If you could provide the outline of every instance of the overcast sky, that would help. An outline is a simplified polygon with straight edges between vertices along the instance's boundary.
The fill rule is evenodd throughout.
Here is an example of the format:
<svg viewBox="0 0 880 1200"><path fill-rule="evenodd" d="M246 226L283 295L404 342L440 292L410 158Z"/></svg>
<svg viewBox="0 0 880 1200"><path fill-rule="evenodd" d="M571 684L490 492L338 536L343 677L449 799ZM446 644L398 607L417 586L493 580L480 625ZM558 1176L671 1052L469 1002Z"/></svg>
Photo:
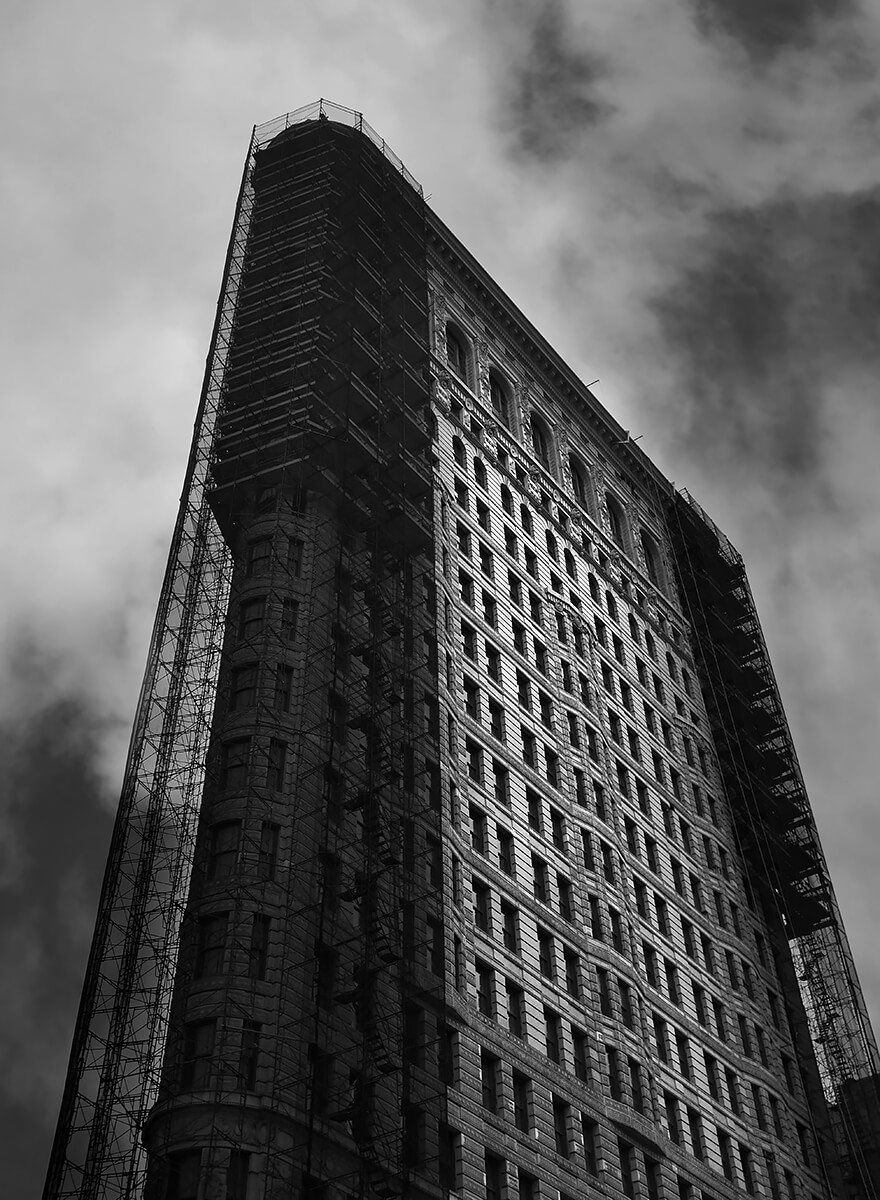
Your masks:
<svg viewBox="0 0 880 1200"><path fill-rule="evenodd" d="M42 1186L125 752L183 473L233 210L251 126L323 96L362 111L423 184L433 207L574 367L667 475L696 495L744 554L869 1006L880 1021L880 948L875 937L880 816L877 788L880 563L878 341L880 302L880 6L855 0L374 0L153 0L149 3L6 1L2 49L2 361L0 673L0 1125L6 1195L31 1200Z"/></svg>

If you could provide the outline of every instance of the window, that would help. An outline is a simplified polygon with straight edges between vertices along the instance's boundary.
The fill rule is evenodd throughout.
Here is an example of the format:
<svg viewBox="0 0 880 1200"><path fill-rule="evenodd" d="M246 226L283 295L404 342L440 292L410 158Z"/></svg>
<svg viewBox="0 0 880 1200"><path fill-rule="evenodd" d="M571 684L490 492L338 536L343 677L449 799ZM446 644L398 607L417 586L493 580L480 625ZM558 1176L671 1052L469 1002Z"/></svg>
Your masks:
<svg viewBox="0 0 880 1200"><path fill-rule="evenodd" d="M196 1200L199 1188L201 1157L201 1150L185 1150L168 1155L167 1188L165 1192L165 1200Z"/></svg>
<svg viewBox="0 0 880 1200"><path fill-rule="evenodd" d="M605 968L597 967L596 971L600 1011L604 1016L613 1017L613 1011L609 981L609 973Z"/></svg>
<svg viewBox="0 0 880 1200"><path fill-rule="evenodd" d="M503 1159L486 1151L485 1156L485 1175L486 1181L485 1200L502 1200L504 1182L506 1178L506 1164Z"/></svg>
<svg viewBox="0 0 880 1200"><path fill-rule="evenodd" d="M246 737L236 739L223 743L221 750L220 779L220 787L225 790L239 790L245 786L247 778L251 739Z"/></svg>
<svg viewBox="0 0 880 1200"><path fill-rule="evenodd" d="M663 580L659 547L655 539L646 531L642 529L640 537L642 552L646 575L655 586L661 587Z"/></svg>
<svg viewBox="0 0 880 1200"><path fill-rule="evenodd" d="M624 1098L621 1084L619 1054L615 1047L609 1045L605 1046L606 1066L610 1095L613 1100L620 1101Z"/></svg>
<svg viewBox="0 0 880 1200"><path fill-rule="evenodd" d="M249 640L257 637L262 633L266 611L266 596L250 598L241 602L239 609L239 617L238 636L240 640Z"/></svg>
<svg viewBox="0 0 880 1200"><path fill-rule="evenodd" d="M498 864L501 870L510 877L514 877L514 858L513 837L511 833L502 826L496 826L496 832L498 843Z"/></svg>
<svg viewBox="0 0 880 1200"><path fill-rule="evenodd" d="M632 1106L636 1112L645 1113L645 1101L640 1064L634 1059L628 1058L628 1068L630 1088L630 1095Z"/></svg>
<svg viewBox="0 0 880 1200"><path fill-rule="evenodd" d="M552 935L539 927L537 933L539 952L539 968L542 975L549 980L554 980L555 973L554 941Z"/></svg>
<svg viewBox="0 0 880 1200"><path fill-rule="evenodd" d="M546 470L551 470L551 442L548 427L541 417L533 411L530 415L530 427L532 446L535 456Z"/></svg>
<svg viewBox="0 0 880 1200"><path fill-rule="evenodd" d="M257 701L258 668L256 664L248 664L236 668L232 671L229 704L230 711L236 711L254 706Z"/></svg>
<svg viewBox="0 0 880 1200"><path fill-rule="evenodd" d="M572 897L572 885L570 880L560 873L556 876L559 907L559 912L563 919L569 922L573 922L574 916Z"/></svg>
<svg viewBox="0 0 880 1200"><path fill-rule="evenodd" d="M471 805L469 809L469 816L471 827L471 845L476 852L482 855L486 855L488 848L488 821L485 813L475 806Z"/></svg>
<svg viewBox="0 0 880 1200"><path fill-rule="evenodd" d="M544 1013L547 1057L557 1064L561 1063L561 1019L557 1013L545 1006Z"/></svg>
<svg viewBox="0 0 880 1200"><path fill-rule="evenodd" d="M462 381L467 382L467 355L464 341L461 335L450 325L446 326L446 354L449 367Z"/></svg>
<svg viewBox="0 0 880 1200"><path fill-rule="evenodd" d="M588 481L586 470L580 462L574 455L570 455L569 464L573 494L575 498L583 507L587 507L589 502Z"/></svg>
<svg viewBox="0 0 880 1200"><path fill-rule="evenodd" d="M532 857L532 863L534 882L534 897L543 903L549 903L548 866L544 860L533 854Z"/></svg>
<svg viewBox="0 0 880 1200"><path fill-rule="evenodd" d="M482 1101L483 1107L493 1114L498 1112L498 1083L499 1059L488 1051L482 1048L480 1059L482 1094Z"/></svg>
<svg viewBox="0 0 880 1200"><path fill-rule="evenodd" d="M669 1138L676 1144L680 1144L682 1139L679 1102L671 1093L664 1092L663 1099Z"/></svg>
<svg viewBox="0 0 880 1200"><path fill-rule="evenodd" d="M676 1048L679 1065L679 1071L683 1078L689 1080L692 1078L692 1070L689 1039L683 1032L676 1030L675 1034Z"/></svg>
<svg viewBox="0 0 880 1200"><path fill-rule="evenodd" d="M184 1030L183 1058L180 1079L182 1088L189 1090L198 1090L208 1086L211 1074L216 1028L216 1019L186 1023Z"/></svg>
<svg viewBox="0 0 880 1200"><path fill-rule="evenodd" d="M489 379L490 405L495 416L504 426L509 426L509 406L508 395L506 386L495 372L490 369Z"/></svg>
<svg viewBox="0 0 880 1200"><path fill-rule="evenodd" d="M463 687L465 695L465 709L467 714L475 720L479 720L480 716L480 704L479 689L476 683L467 677L465 677L463 683Z"/></svg>
<svg viewBox="0 0 880 1200"><path fill-rule="evenodd" d="M508 806L510 801L509 780L509 772L507 768L495 760L492 761L493 778L493 789L494 797L497 803L504 806Z"/></svg>
<svg viewBox="0 0 880 1200"><path fill-rule="evenodd" d="M477 649L476 632L474 628L462 620L461 625L462 645L465 656L472 660L476 660Z"/></svg>
<svg viewBox="0 0 880 1200"><path fill-rule="evenodd" d="M569 1135L570 1107L566 1102L557 1096L553 1096L552 1101L554 1135L556 1152L564 1158L568 1158L571 1152Z"/></svg>
<svg viewBox="0 0 880 1200"><path fill-rule="evenodd" d="M283 663L276 663L274 697L274 707L281 712L288 712L290 707L293 675L293 668Z"/></svg>
<svg viewBox="0 0 880 1200"><path fill-rule="evenodd" d="M195 968L195 977L199 978L212 975L218 975L223 972L228 921L228 913L214 914L200 918L198 922L197 948Z"/></svg>
<svg viewBox="0 0 880 1200"><path fill-rule="evenodd" d="M566 990L571 997L579 1000L581 995L580 978L580 959L576 952L566 947L563 954L565 969L565 978Z"/></svg>
<svg viewBox="0 0 880 1200"><path fill-rule="evenodd" d="M622 1022L627 1029L634 1029L634 1009L632 1001L632 990L629 984L622 980L618 979L617 984L621 1015Z"/></svg>
<svg viewBox="0 0 880 1200"><path fill-rule="evenodd" d="M263 980L266 974L269 940L270 918L260 913L254 913L253 918L250 947L248 953L248 977L255 980Z"/></svg>
<svg viewBox="0 0 880 1200"><path fill-rule="evenodd" d="M282 602L281 625L281 637L283 641L290 643L295 639L297 631L299 603L295 598L285 597Z"/></svg>
<svg viewBox="0 0 880 1200"><path fill-rule="evenodd" d="M598 1158L597 1154L598 1138L598 1124L585 1114L581 1117L581 1124L584 1152L584 1165L588 1174L596 1176L598 1172Z"/></svg>
<svg viewBox="0 0 880 1200"><path fill-rule="evenodd" d="M243 1023L238 1064L238 1082L241 1089L248 1091L252 1090L256 1087L259 1047L261 1028L260 1023L246 1018Z"/></svg>
<svg viewBox="0 0 880 1200"><path fill-rule="evenodd" d="M214 824L211 828L208 867L208 878L213 880L231 875L236 871L241 835L241 820L234 820Z"/></svg>
<svg viewBox="0 0 880 1200"><path fill-rule="evenodd" d="M491 967L480 960L476 960L475 967L476 973L478 1009L481 1014L494 1020L495 1012L494 985L494 973Z"/></svg>
<svg viewBox="0 0 880 1200"><path fill-rule="evenodd" d="M501 683L501 655L499 650L487 641L485 647L487 669L487 673L490 679L497 683Z"/></svg>
<svg viewBox="0 0 880 1200"><path fill-rule="evenodd" d="M652 1018L653 1022L654 1036L656 1052L659 1060L665 1064L669 1064L668 1024L659 1014L654 1013Z"/></svg>
<svg viewBox="0 0 880 1200"><path fill-rule="evenodd" d="M287 743L277 739L270 739L269 746L266 775L266 787L276 792L282 790L284 778L286 761Z"/></svg>
<svg viewBox="0 0 880 1200"><path fill-rule="evenodd" d="M522 725L521 729L522 751L522 758L524 763L533 769L537 769L537 740L534 734L526 727Z"/></svg>
<svg viewBox="0 0 880 1200"><path fill-rule="evenodd" d="M525 1032L525 998L523 989L509 979L504 982L507 1003L508 1031L516 1037L523 1037Z"/></svg>
<svg viewBox="0 0 880 1200"><path fill-rule="evenodd" d="M502 934L504 947L513 953L519 953L519 938L518 915L517 909L506 901L501 900Z"/></svg>
<svg viewBox="0 0 880 1200"><path fill-rule="evenodd" d="M700 1159L704 1158L705 1154L702 1129L702 1121L699 1113L695 1109L688 1108L687 1113L688 1123L692 1152L696 1158Z"/></svg>
<svg viewBox="0 0 880 1200"><path fill-rule="evenodd" d="M732 1141L729 1135L723 1130L719 1128L717 1131L717 1136L722 1169L725 1178L732 1182L735 1182L735 1171L732 1152Z"/></svg>
<svg viewBox="0 0 880 1200"><path fill-rule="evenodd" d="M491 897L490 888L476 879L472 879L474 925L477 929L487 934L491 933Z"/></svg>
<svg viewBox="0 0 880 1200"><path fill-rule="evenodd" d="M625 550L625 522L623 510L616 498L609 493L606 493L606 507L608 518L608 525L611 536L620 549Z"/></svg>
<svg viewBox="0 0 880 1200"><path fill-rule="evenodd" d="M572 1024L571 1034L573 1053L573 1063L574 1073L577 1079L585 1083L589 1083L589 1064L587 1035L582 1031Z"/></svg>
<svg viewBox="0 0 880 1200"><path fill-rule="evenodd" d="M512 1082L514 1117L514 1123L517 1129L525 1133L530 1133L530 1118L531 1082L525 1075L515 1069L512 1074Z"/></svg>
<svg viewBox="0 0 880 1200"><path fill-rule="evenodd" d="M476 743L470 739L466 739L466 750L468 761L468 774L470 779L482 786L483 780L483 752L481 747Z"/></svg>

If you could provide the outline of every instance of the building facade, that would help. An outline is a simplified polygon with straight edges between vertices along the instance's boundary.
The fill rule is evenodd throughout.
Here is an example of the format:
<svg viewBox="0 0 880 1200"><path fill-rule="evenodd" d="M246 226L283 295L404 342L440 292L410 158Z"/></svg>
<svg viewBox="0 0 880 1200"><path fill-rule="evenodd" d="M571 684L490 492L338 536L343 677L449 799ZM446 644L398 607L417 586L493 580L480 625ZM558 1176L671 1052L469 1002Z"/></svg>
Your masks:
<svg viewBox="0 0 880 1200"><path fill-rule="evenodd" d="M879 1060L739 555L692 499L676 491L425 204L417 184L359 116L323 103L256 130L246 165L184 494L136 726L46 1195L177 1200L386 1197L557 1200L596 1195L656 1200L716 1200L745 1194L783 1200L876 1195Z"/></svg>

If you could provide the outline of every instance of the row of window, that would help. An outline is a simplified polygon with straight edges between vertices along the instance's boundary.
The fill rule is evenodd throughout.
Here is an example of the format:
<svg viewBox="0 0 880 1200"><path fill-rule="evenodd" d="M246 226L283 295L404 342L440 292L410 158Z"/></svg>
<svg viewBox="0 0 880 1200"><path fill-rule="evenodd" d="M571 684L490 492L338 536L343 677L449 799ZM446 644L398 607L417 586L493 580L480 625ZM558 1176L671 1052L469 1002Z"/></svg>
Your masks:
<svg viewBox="0 0 880 1200"><path fill-rule="evenodd" d="M630 528L623 503L609 490L603 496L609 534L618 547L626 553L634 552L637 539L641 551L646 574L655 586L662 587L665 581L661 556L657 542L645 528L639 528L637 537ZM528 436L532 453L544 469L553 476L557 471L557 451L549 423L533 408L528 416ZM569 475L573 497L581 507L594 514L596 506L588 467L572 452L568 459ZM461 336L450 326L447 330L447 362L454 373L468 385L473 377L471 360ZM510 426L510 389L494 369L489 372L490 404L494 414L504 425ZM463 443L456 438L453 443L453 451L458 466L467 467Z"/></svg>

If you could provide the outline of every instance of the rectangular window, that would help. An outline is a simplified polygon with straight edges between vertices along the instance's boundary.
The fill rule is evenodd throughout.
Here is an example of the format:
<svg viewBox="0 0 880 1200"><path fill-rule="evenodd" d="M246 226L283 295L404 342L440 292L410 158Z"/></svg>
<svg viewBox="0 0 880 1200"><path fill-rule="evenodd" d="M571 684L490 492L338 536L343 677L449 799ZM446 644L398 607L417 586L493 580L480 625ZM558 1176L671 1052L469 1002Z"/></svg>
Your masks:
<svg viewBox="0 0 880 1200"><path fill-rule="evenodd" d="M252 707L257 703L258 668L256 664L248 664L233 669L231 676L230 697L229 707L232 712Z"/></svg>
<svg viewBox="0 0 880 1200"><path fill-rule="evenodd" d="M539 950L539 964L541 975L551 980L555 979L555 961L554 940L551 934L539 927L537 931Z"/></svg>
<svg viewBox="0 0 880 1200"><path fill-rule="evenodd" d="M220 787L224 790L240 790L246 785L247 779L251 740L248 736L224 742L221 747L220 780Z"/></svg>
<svg viewBox="0 0 880 1200"><path fill-rule="evenodd" d="M563 919L569 922L573 921L574 916L572 898L572 885L570 880L559 872L556 876L558 899L558 910Z"/></svg>
<svg viewBox="0 0 880 1200"><path fill-rule="evenodd" d="M485 1109L493 1114L498 1112L498 1083L499 1059L483 1048L480 1059L482 1095L482 1104Z"/></svg>
<svg viewBox="0 0 880 1200"><path fill-rule="evenodd" d="M180 1079L182 1088L186 1090L201 1090L209 1085L212 1065L216 1030L216 1019L186 1023L184 1030L183 1058Z"/></svg>
<svg viewBox="0 0 880 1200"><path fill-rule="evenodd" d="M269 822L261 822L260 839L258 854L258 871L261 878L273 881L276 873L278 852L278 844L280 829L279 825Z"/></svg>
<svg viewBox="0 0 880 1200"><path fill-rule="evenodd" d="M519 953L519 934L517 909L506 901L501 900L502 930L503 946L512 953Z"/></svg>
<svg viewBox="0 0 880 1200"><path fill-rule="evenodd" d="M195 971L195 978L223 974L228 922L228 913L206 915L199 919Z"/></svg>
<svg viewBox="0 0 880 1200"><path fill-rule="evenodd" d="M523 762L533 769L537 769L537 737L526 727L521 725L522 754Z"/></svg>
<svg viewBox="0 0 880 1200"><path fill-rule="evenodd" d="M472 804L469 808L469 816L471 827L471 846L478 853L485 856L488 850L488 822L486 814Z"/></svg>
<svg viewBox="0 0 880 1200"><path fill-rule="evenodd" d="M276 664L274 698L274 707L281 712L288 712L290 707L293 675L293 668L283 663Z"/></svg>
<svg viewBox="0 0 880 1200"><path fill-rule="evenodd" d="M251 939L248 956L248 977L255 980L264 980L266 975L269 939L270 921L269 917L256 912L253 916Z"/></svg>
<svg viewBox="0 0 880 1200"><path fill-rule="evenodd" d="M208 864L208 878L212 880L232 875L237 869L242 824L240 820L218 822L212 826L210 834L210 848Z"/></svg>
<svg viewBox="0 0 880 1200"><path fill-rule="evenodd" d="M508 806L510 801L509 784L509 773L508 769L494 759L492 764L493 776L493 792L495 800L499 805Z"/></svg>
<svg viewBox="0 0 880 1200"><path fill-rule="evenodd" d="M569 1133L570 1107L563 1099L553 1095L552 1103L554 1134L556 1153L567 1159L571 1154Z"/></svg>
<svg viewBox="0 0 880 1200"><path fill-rule="evenodd" d="M282 602L281 625L281 636L283 641L290 643L296 639L298 624L299 603L295 598L285 597Z"/></svg>
<svg viewBox="0 0 880 1200"><path fill-rule="evenodd" d="M281 791L283 787L286 761L287 743L278 739L272 738L269 743L266 777L266 785L269 790Z"/></svg>
<svg viewBox="0 0 880 1200"><path fill-rule="evenodd" d="M516 1037L525 1037L525 997L523 989L509 979L505 981L507 1005L508 1031Z"/></svg>
<svg viewBox="0 0 880 1200"><path fill-rule="evenodd" d="M574 1073L577 1079L585 1083L589 1083L589 1064L587 1035L572 1024L571 1031L573 1054L573 1063Z"/></svg>
<svg viewBox="0 0 880 1200"><path fill-rule="evenodd" d="M238 1079L239 1087L245 1091L252 1091L256 1086L261 1024L246 1018L243 1023L238 1064Z"/></svg>
<svg viewBox="0 0 880 1200"><path fill-rule="evenodd" d="M477 929L487 934L491 934L491 896L490 889L486 885L474 878L472 882L473 900L473 914L474 924Z"/></svg>
<svg viewBox="0 0 880 1200"><path fill-rule="evenodd" d="M501 826L496 826L496 832L498 843L498 864L501 870L510 877L514 877L514 842L512 834Z"/></svg>
<svg viewBox="0 0 880 1200"><path fill-rule="evenodd" d="M244 599L240 604L239 609L238 640L251 640L258 637L263 632L267 601L266 596Z"/></svg>
<svg viewBox="0 0 880 1200"><path fill-rule="evenodd" d="M598 1175L598 1124L584 1113L581 1119L581 1124L584 1153L584 1166L589 1175L594 1176Z"/></svg>
<svg viewBox="0 0 880 1200"><path fill-rule="evenodd" d="M494 988L494 973L491 967L477 959L475 966L476 974L478 1009L481 1014L494 1020L495 1011Z"/></svg>
<svg viewBox="0 0 880 1200"><path fill-rule="evenodd" d="M549 1059L557 1064L561 1063L561 1019L557 1013L545 1006L544 1013L546 1044L546 1052Z"/></svg>
<svg viewBox="0 0 880 1200"><path fill-rule="evenodd" d="M566 947L564 951L565 977L566 990L571 997L579 1000L581 996L580 975L580 959L576 952Z"/></svg>
<svg viewBox="0 0 880 1200"><path fill-rule="evenodd" d="M468 775L471 780L476 783L482 785L483 781L483 752L481 747L475 742L468 738L466 741L466 751L468 763Z"/></svg>
<svg viewBox="0 0 880 1200"><path fill-rule="evenodd" d="M610 1097L617 1101L622 1101L623 1095L620 1073L619 1054L615 1047L608 1045L605 1047L607 1076Z"/></svg>
<svg viewBox="0 0 880 1200"><path fill-rule="evenodd" d="M517 1129L525 1133L530 1133L531 1085L531 1080L515 1069L512 1074L512 1082L514 1117L514 1123Z"/></svg>

